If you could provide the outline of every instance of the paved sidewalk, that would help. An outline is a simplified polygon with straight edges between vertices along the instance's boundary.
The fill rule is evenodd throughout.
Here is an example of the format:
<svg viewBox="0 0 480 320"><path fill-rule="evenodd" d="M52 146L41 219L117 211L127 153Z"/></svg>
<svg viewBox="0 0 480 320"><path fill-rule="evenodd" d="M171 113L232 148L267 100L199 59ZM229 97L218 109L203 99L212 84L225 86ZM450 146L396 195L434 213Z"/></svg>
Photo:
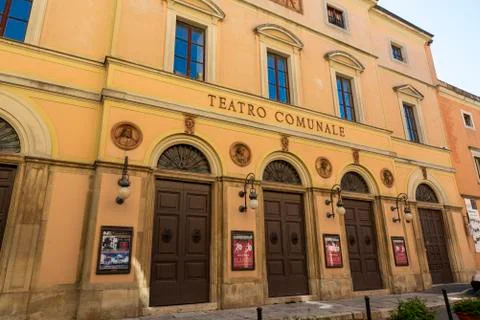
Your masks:
<svg viewBox="0 0 480 320"><path fill-rule="evenodd" d="M330 301L314 301L298 303L282 304L263 306L263 320L312 320L325 319L336 320L359 319L366 319L365 312L365 304L363 296L358 298ZM451 285L438 286L424 292L411 293L398 295L374 296L370 297L373 319L383 319L387 318L391 310L396 308L399 300L403 300L414 297L418 297L424 300L428 307L437 310L443 309L444 305L443 297L441 293L442 288L448 289L450 301L458 300L463 292L469 289L471 285L461 284L453 284ZM143 320L219 320L223 319L234 320L257 320L256 308L244 308L242 309L236 309L205 312L193 312L143 317L136 319ZM438 319L443 319L440 315L440 311Z"/></svg>

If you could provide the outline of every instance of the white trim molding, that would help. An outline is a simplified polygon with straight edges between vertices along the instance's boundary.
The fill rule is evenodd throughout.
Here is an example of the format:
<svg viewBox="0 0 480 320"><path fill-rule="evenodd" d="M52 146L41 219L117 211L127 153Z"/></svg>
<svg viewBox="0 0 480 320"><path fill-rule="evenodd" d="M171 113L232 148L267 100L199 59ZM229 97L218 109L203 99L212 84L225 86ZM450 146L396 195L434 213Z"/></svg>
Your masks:
<svg viewBox="0 0 480 320"><path fill-rule="evenodd" d="M391 40L390 39L389 44L390 44L388 50L389 48L389 53L390 59L394 62L399 63L403 65L408 65L409 60L408 57L407 49L406 45L403 44L397 41ZM399 60L394 57L393 52L393 46L400 48L403 60Z"/></svg>
<svg viewBox="0 0 480 320"><path fill-rule="evenodd" d="M271 24L265 24L257 27L255 31L258 37L259 44L260 66L262 96L269 99L268 78L268 52L275 53L287 57L287 62L290 92L290 100L289 104L294 105L302 105L302 98L300 90L299 92L301 78L300 73L300 52L303 47L303 43L296 35L282 27Z"/></svg>
<svg viewBox="0 0 480 320"><path fill-rule="evenodd" d="M422 102L424 98L423 94L411 85L407 84L408 85L403 85L394 87L393 89L397 94L397 95L404 132L404 138L408 141L408 131L406 121L404 106L406 104L413 107L416 124L417 128L417 132L419 136L420 143L424 144L428 144L428 139L426 133L426 127L423 115L423 111Z"/></svg>
<svg viewBox="0 0 480 320"><path fill-rule="evenodd" d="M334 29L343 32L347 34L350 34L350 28L348 12L345 7L342 6L338 4L332 0L324 0L323 10L324 12L324 20L325 24ZM341 27L329 22L328 15L328 8L329 6L337 10L342 11L342 13L344 24L344 28Z"/></svg>
<svg viewBox="0 0 480 320"><path fill-rule="evenodd" d="M47 6L47 0L33 0L32 6L27 28L25 39L25 43L35 45L39 45L45 17Z"/></svg>
<svg viewBox="0 0 480 320"><path fill-rule="evenodd" d="M418 90L416 88L409 84L405 84L407 85L402 85L393 87L393 90L397 92L397 94L399 93L407 95L412 97L416 99L421 101L424 99L424 95Z"/></svg>
<svg viewBox="0 0 480 320"><path fill-rule="evenodd" d="M196 0L199 5L193 5L189 2L182 0L165 0L167 3L166 34L164 60L163 69L168 72L174 72L175 37L177 21L182 21L199 27L205 30L206 39L205 52L205 76L204 78L206 82L215 83L216 79L216 59L218 36L218 22L223 20L225 16L224 12L211 0Z"/></svg>
<svg viewBox="0 0 480 320"><path fill-rule="evenodd" d="M274 152L269 154L262 160L258 162L261 165L256 167L257 180L263 180L263 175L266 168L271 162L278 160L282 160L287 162L293 166L296 170L300 177L303 187L312 187L312 177L307 167L303 161L295 155L291 153L285 152Z"/></svg>
<svg viewBox="0 0 480 320"><path fill-rule="evenodd" d="M470 149L472 157L473 163L474 168L475 168L477 184L478 182L480 185L480 169L477 165L475 158L479 158L480 160L480 150L476 149Z"/></svg>
<svg viewBox="0 0 480 320"><path fill-rule="evenodd" d="M364 65L359 60L349 53L342 51L332 51L325 54L325 59L330 63L330 73L333 99L334 103L334 113L337 117L341 118L340 109L340 105L338 97L337 84L337 75L351 80L353 99L355 116L356 122L364 123L366 118L366 111L364 107L361 85L361 74L365 69Z"/></svg>

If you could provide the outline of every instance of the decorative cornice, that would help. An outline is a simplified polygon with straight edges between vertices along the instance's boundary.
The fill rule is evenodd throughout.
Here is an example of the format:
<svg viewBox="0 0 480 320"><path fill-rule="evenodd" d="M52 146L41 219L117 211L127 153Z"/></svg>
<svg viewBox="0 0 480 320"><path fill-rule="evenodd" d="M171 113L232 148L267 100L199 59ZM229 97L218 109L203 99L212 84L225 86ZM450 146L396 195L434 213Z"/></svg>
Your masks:
<svg viewBox="0 0 480 320"><path fill-rule="evenodd" d="M441 80L438 80L439 86L447 89L450 90L459 95L472 100L475 102L480 103L480 96L474 94L457 87L450 84Z"/></svg>
<svg viewBox="0 0 480 320"><path fill-rule="evenodd" d="M217 4L210 0L196 0L199 2L205 5L208 9L206 10L200 6L196 5L194 5L190 2L182 0L168 0L166 1L171 1L175 3L178 3L185 6L204 13L216 17L221 20L225 19L225 15L226 16L224 12Z"/></svg>
<svg viewBox="0 0 480 320"><path fill-rule="evenodd" d="M378 5L375 5L374 10L375 10L379 13L384 15L404 26L408 28L421 34L429 40L434 37L434 35L423 29L410 22L390 11Z"/></svg>
<svg viewBox="0 0 480 320"><path fill-rule="evenodd" d="M352 55L344 51L336 50L335 51L331 51L325 54L325 59L339 63L347 66L348 67L353 68L361 72L363 72L365 69L364 65L356 58Z"/></svg>
<svg viewBox="0 0 480 320"><path fill-rule="evenodd" d="M424 95L418 90L416 88L409 84L405 84L407 85L402 85L393 87L393 90L397 92L398 93L402 93L409 96L413 97L418 100L422 100L424 99Z"/></svg>
<svg viewBox="0 0 480 320"><path fill-rule="evenodd" d="M303 42L294 34L290 31L283 27L275 24L263 24L255 27L255 32L257 33L285 43L298 48L298 49L302 49L304 46ZM286 40L282 38L269 31L274 31L279 32L284 35L291 40Z"/></svg>

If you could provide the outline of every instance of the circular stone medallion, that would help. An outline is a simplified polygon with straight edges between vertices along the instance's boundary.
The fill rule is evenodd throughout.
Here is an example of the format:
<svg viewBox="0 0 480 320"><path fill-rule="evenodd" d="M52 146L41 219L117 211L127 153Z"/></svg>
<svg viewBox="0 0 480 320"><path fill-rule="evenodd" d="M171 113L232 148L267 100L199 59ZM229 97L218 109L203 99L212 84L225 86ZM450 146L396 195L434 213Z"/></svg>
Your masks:
<svg viewBox="0 0 480 320"><path fill-rule="evenodd" d="M233 143L230 149L230 154L232 161L236 164L241 167L244 167L250 164L251 160L251 151L249 147L245 144L240 142Z"/></svg>
<svg viewBox="0 0 480 320"><path fill-rule="evenodd" d="M381 172L381 177L383 184L389 188L390 188L393 186L394 182L394 177L392 173L389 169L384 168Z"/></svg>
<svg viewBox="0 0 480 320"><path fill-rule="evenodd" d="M115 124L111 130L111 136L112 140L117 147L123 150L132 150L136 148L141 144L143 137L142 133L138 126L132 123L128 122L121 122L116 124Z"/></svg>
<svg viewBox="0 0 480 320"><path fill-rule="evenodd" d="M333 170L332 164L331 163L327 158L323 157L319 157L316 161L316 169L319 175L323 178L330 178L332 174Z"/></svg>

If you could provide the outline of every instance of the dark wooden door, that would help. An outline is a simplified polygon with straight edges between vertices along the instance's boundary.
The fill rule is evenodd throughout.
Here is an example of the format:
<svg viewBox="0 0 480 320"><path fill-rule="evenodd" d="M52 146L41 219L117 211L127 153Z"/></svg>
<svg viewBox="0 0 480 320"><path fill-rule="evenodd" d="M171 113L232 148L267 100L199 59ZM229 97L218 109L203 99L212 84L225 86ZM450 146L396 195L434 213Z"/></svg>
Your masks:
<svg viewBox="0 0 480 320"><path fill-rule="evenodd" d="M419 209L420 217L425 244L427 252L427 258L433 284L440 284L453 282L453 278L451 270L446 241L445 236L445 232L442 215L442 212L437 210L423 209Z"/></svg>
<svg viewBox="0 0 480 320"><path fill-rule="evenodd" d="M16 171L15 167L4 166L0 166L0 249L2 246L3 238L6 225L12 192Z"/></svg>
<svg viewBox="0 0 480 320"><path fill-rule="evenodd" d="M274 297L304 295L309 293L308 284L307 266L305 240L304 213L302 197L300 194L291 194L276 192L264 192L265 210L265 234L268 284L269 296Z"/></svg>
<svg viewBox="0 0 480 320"><path fill-rule="evenodd" d="M161 306L209 302L210 221L210 185L158 180L156 184L156 200L153 235L150 293L150 306Z"/></svg>
<svg viewBox="0 0 480 320"><path fill-rule="evenodd" d="M382 279L378 261L377 242L372 206L370 202L353 200L344 200L344 205L346 210L345 219L346 234L347 238L350 267L354 291L371 290L383 289Z"/></svg>

